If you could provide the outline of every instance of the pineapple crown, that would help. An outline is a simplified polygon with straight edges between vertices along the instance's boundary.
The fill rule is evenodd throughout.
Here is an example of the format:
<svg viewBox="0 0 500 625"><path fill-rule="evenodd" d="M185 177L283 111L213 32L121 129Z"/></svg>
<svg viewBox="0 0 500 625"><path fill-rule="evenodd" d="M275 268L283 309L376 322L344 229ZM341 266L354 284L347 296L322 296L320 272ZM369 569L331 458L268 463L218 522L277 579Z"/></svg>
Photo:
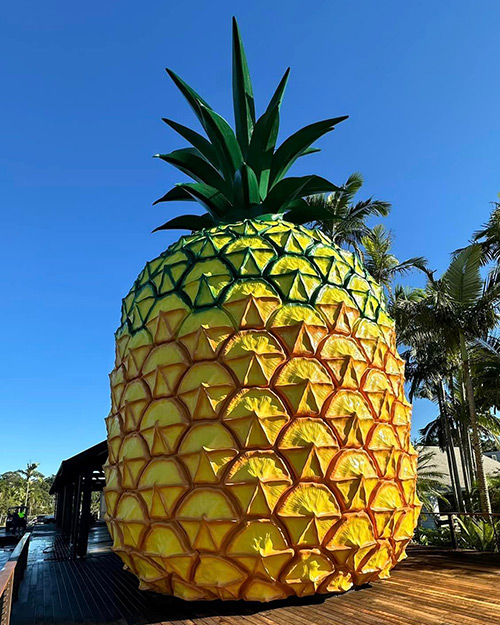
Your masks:
<svg viewBox="0 0 500 625"><path fill-rule="evenodd" d="M198 201L206 211L203 215L183 215L174 218L154 230L181 229L198 230L245 219L283 219L296 224L328 218L324 209L309 206L303 198L309 195L338 191L338 187L320 176L284 177L297 158L320 151L311 144L348 117L344 116L324 120L308 125L294 133L276 148L279 126L280 108L289 74L287 69L264 113L256 120L252 86L244 49L237 23L233 17L232 56L232 78L235 130L190 87L170 69L166 70L191 107L206 134L206 138L195 131L169 119L162 120L190 143L190 147L155 156L176 167L195 181L177 184L154 203L174 201Z"/></svg>

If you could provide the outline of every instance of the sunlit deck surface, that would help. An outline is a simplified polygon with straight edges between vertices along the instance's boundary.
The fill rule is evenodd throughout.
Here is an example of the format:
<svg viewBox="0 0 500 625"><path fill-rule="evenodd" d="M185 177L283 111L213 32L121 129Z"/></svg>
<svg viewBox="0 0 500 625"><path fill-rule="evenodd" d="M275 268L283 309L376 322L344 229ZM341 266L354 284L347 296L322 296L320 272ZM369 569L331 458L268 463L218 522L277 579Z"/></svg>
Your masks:
<svg viewBox="0 0 500 625"><path fill-rule="evenodd" d="M51 526L36 528L31 544L27 571L12 616L13 625L46 625L54 623L139 624L173 623L177 625L342 625L500 625L500 559L499 555L417 548L409 549L409 558L399 565L390 579L338 596L323 596L265 604L236 602L217 602L191 603L139 590L135 577L122 570L121 562L109 549L110 544L105 528L98 526L91 531L88 558L75 562L69 560L67 547Z"/></svg>

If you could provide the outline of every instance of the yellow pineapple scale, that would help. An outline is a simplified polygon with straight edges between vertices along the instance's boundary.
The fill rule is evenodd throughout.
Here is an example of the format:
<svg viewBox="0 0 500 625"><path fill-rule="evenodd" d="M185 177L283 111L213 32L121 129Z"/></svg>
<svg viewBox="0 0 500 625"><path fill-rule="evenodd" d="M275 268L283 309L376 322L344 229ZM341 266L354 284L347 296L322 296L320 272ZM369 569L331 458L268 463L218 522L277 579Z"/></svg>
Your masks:
<svg viewBox="0 0 500 625"><path fill-rule="evenodd" d="M110 376L112 407L107 421L109 456L106 471L107 522L113 539L113 549L141 582L141 587L191 600L239 598L266 601L321 592L339 592L389 575L390 569L403 558L421 509L416 494L416 454L410 443L411 408L404 395L404 364L396 350L394 325L386 312L380 289L353 255L336 247L323 234L284 222L245 221L185 236L145 267L123 303L122 323L116 335L116 365Z"/></svg>

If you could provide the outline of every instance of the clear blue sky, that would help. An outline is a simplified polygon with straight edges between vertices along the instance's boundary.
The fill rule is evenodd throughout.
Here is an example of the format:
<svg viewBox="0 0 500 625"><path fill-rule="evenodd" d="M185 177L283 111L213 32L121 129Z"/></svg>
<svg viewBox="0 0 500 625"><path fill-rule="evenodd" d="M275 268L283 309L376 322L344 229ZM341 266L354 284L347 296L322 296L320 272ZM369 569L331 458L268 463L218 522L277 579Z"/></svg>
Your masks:
<svg viewBox="0 0 500 625"><path fill-rule="evenodd" d="M60 1L4 3L0 28L1 83L0 187L2 207L0 409L0 472L22 466L27 460L40 461L43 473L55 472L61 460L101 440L109 404L107 375L113 363L113 334L119 320L120 302L143 265L171 243L175 234L149 234L167 218L167 208L150 204L180 178L176 172L150 155L180 147L181 143L160 120L163 115L191 125L191 113L163 71L168 65L198 89L217 111L230 118L230 16L236 12L245 41L258 104L263 106L287 65L293 68L283 110L283 134L324 117L347 114L351 117L322 142L323 153L305 159L295 171L319 173L340 184L353 170L365 173L365 192L394 203L387 224L397 236L396 251L401 258L424 254L439 272L446 266L449 252L466 242L473 230L485 220L500 187L499 168L500 118L499 42L500 4L496 1L423 1L416 3L326 0L313 2L254 0L246 2L89 1L77 4ZM431 404L417 403L414 426L420 427L435 413Z"/></svg>

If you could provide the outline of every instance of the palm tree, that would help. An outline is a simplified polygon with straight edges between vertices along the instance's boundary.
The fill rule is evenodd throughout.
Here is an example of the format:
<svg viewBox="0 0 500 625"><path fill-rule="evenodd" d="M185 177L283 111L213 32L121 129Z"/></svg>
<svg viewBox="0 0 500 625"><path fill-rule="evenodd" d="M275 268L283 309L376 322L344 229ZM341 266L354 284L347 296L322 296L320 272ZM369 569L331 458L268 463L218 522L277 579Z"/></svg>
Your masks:
<svg viewBox="0 0 500 625"><path fill-rule="evenodd" d="M483 281L480 274L480 268L482 257L482 247L476 244L467 248L454 259L442 278L445 294L449 297L452 310L450 329L455 330L459 342L462 370L469 410L472 435L472 445L475 457L479 493L482 513L491 514L491 507L486 476L484 470L478 417L475 397L471 374L469 341L487 336L489 331L496 325L498 318L496 308L500 295L500 283L496 281Z"/></svg>
<svg viewBox="0 0 500 625"><path fill-rule="evenodd" d="M428 275L427 260L423 257L413 257L403 261L399 261L397 257L392 253L393 241L393 237L391 232L385 229L383 225L379 224L372 228L369 233L362 237L361 242L364 249L364 263L366 268L372 276L378 283L386 288L391 298L392 296L392 283L396 276L402 276L407 274L416 269L423 271Z"/></svg>
<svg viewBox="0 0 500 625"><path fill-rule="evenodd" d="M493 210L487 222L478 230L473 234L472 243L480 245L482 249L484 262L489 262L493 261L498 264L500 261L500 202L493 202Z"/></svg>
<svg viewBox="0 0 500 625"><path fill-rule="evenodd" d="M500 337L494 334L491 334L484 339L479 339L475 344L471 352L471 371L478 401L486 410L494 409L500 411Z"/></svg>
<svg viewBox="0 0 500 625"><path fill-rule="evenodd" d="M454 434L446 399L446 392L442 379L448 379L453 369L453 359L446 346L439 340L432 328L422 328L416 329L413 323L413 315L417 306L423 303L426 293L421 290L410 291L399 288L396 291L396 296L391 305L392 313L396 321L399 343L407 347L402 356L406 362L406 378L410 384L409 393L410 401L416 396L428 399L437 404L440 416L421 431L423 444L432 444L436 438L440 448L446 452L452 488L457 508L460 512L465 509L455 451ZM470 499L465 479L467 503Z"/></svg>
<svg viewBox="0 0 500 625"><path fill-rule="evenodd" d="M34 463L28 462L26 468L18 470L17 473L24 478L24 505L28 507L30 494L30 487L32 483L38 480L43 478L42 474L37 470L39 463Z"/></svg>
<svg viewBox="0 0 500 625"><path fill-rule="evenodd" d="M320 229L338 245L350 247L360 254L361 239L369 234L370 230L365 221L372 216L381 216L385 217L389 214L391 207L390 203L370 198L364 201L354 202L354 197L363 184L363 176L357 172L350 175L347 181L339 190L327 195L316 195L305 198L311 208L325 210L331 217L327 219L322 219L315 222L316 226Z"/></svg>
<svg viewBox="0 0 500 625"><path fill-rule="evenodd" d="M497 307L500 297L500 282L493 278L483 281L480 274L482 255L481 245L475 244L459 252L441 278L435 281L431 273L423 296L415 302L404 299L395 302L394 307L405 325L403 334L410 342L434 337L437 342L447 353L459 358L460 370L464 384L469 414L472 446L475 459L481 509L484 514L491 514L487 482L483 466L479 423L475 397L471 374L470 355L470 342L486 337L498 320Z"/></svg>

